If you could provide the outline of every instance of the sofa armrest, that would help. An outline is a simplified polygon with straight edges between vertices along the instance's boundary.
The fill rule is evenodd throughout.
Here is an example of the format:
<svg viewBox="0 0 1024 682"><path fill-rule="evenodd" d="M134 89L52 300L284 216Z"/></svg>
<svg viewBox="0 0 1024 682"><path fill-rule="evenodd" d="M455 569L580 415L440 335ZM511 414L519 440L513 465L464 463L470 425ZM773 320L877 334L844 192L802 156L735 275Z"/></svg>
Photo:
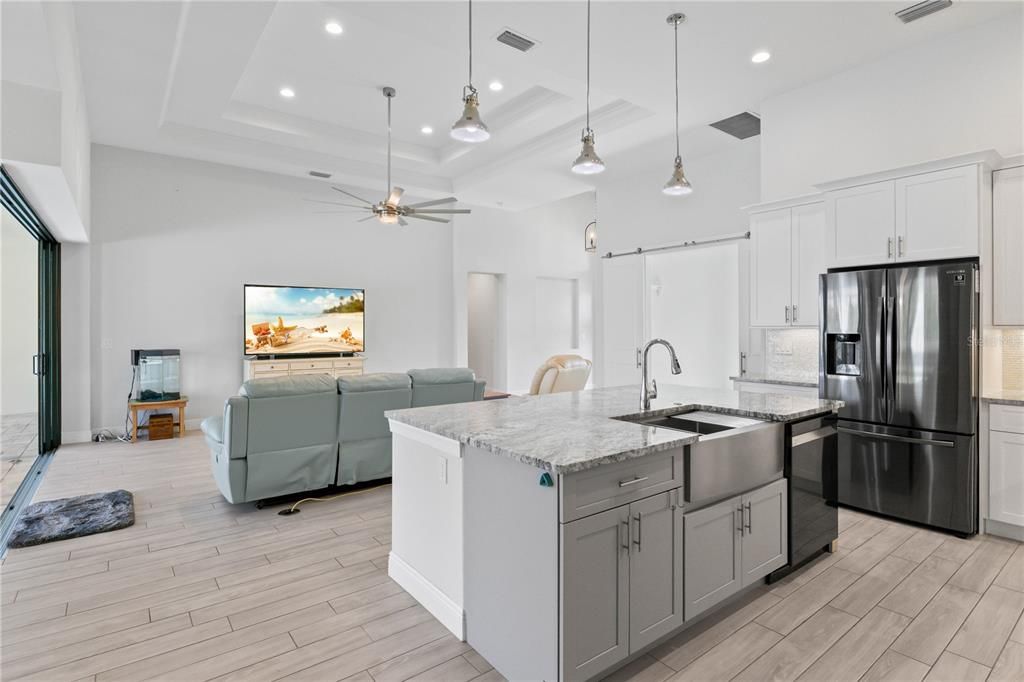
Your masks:
<svg viewBox="0 0 1024 682"><path fill-rule="evenodd" d="M245 458L247 453L248 417L248 398L241 396L231 396L225 403L225 408L223 424L223 435L224 451L230 459L236 459Z"/></svg>

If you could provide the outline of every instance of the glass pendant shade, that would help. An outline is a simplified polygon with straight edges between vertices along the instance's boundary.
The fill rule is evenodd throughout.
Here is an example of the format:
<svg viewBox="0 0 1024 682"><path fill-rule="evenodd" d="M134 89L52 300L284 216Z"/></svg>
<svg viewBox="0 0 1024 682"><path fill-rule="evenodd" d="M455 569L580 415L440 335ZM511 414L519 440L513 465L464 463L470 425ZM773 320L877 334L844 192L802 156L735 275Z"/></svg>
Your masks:
<svg viewBox="0 0 1024 682"><path fill-rule="evenodd" d="M462 117L453 124L450 133L452 138L460 141L473 143L487 141L490 136L488 128L480 119L478 108L479 104L476 92L465 95L464 101L465 105Z"/></svg>
<svg viewBox="0 0 1024 682"><path fill-rule="evenodd" d="M683 170L681 159L677 157L672 175L661 191L666 195L675 196L687 195L694 191Z"/></svg>
<svg viewBox="0 0 1024 682"><path fill-rule="evenodd" d="M594 147L594 137L592 131L586 131L582 138L582 151L573 164L571 169L574 173L587 175L600 173L605 170L605 166L603 162L596 153Z"/></svg>

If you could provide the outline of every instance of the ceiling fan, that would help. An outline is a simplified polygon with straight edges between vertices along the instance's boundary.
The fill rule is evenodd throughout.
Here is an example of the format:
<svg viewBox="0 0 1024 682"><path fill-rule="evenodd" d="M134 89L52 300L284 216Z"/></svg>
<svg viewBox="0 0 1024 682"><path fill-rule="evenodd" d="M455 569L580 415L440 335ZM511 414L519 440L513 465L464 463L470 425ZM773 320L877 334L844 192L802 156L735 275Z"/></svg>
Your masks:
<svg viewBox="0 0 1024 682"><path fill-rule="evenodd" d="M306 201L342 206L348 209L368 210L372 213L356 222L362 222L376 217L381 223L407 225L405 218L411 218L435 222L447 223L451 221L438 215L469 214L471 209L437 208L430 207L456 202L457 198L449 197L405 205L399 205L404 192L403 188L391 185L391 100L397 95L393 87L383 87L382 92L387 101L387 180L388 194L386 199L375 203L339 187L332 185L332 189L356 200L362 204L354 204L311 199ZM331 210L316 213L342 213L351 211Z"/></svg>

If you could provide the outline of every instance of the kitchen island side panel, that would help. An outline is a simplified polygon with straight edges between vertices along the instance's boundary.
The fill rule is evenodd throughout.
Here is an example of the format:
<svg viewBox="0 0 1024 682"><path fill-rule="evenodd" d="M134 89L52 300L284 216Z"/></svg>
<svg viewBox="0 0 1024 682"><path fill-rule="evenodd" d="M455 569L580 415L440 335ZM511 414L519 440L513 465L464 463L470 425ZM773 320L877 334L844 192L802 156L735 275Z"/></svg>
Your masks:
<svg viewBox="0 0 1024 682"><path fill-rule="evenodd" d="M559 565L558 477L548 475L541 469L467 445L464 462L464 534L466 639L476 650L509 680L558 680ZM541 485L542 474L550 479L551 487Z"/></svg>

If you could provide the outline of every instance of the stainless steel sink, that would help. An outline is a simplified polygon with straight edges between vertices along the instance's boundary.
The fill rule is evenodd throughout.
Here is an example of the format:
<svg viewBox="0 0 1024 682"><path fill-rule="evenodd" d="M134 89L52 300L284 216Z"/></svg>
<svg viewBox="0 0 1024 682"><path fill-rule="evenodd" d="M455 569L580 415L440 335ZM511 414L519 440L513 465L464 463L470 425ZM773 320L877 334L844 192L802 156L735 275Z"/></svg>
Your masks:
<svg viewBox="0 0 1024 682"><path fill-rule="evenodd" d="M675 414L653 416L633 415L615 418L624 421L698 434L699 440L688 447L684 459L684 492L687 505L698 506L744 492L782 477L784 454L784 424L697 410L683 410Z"/></svg>

